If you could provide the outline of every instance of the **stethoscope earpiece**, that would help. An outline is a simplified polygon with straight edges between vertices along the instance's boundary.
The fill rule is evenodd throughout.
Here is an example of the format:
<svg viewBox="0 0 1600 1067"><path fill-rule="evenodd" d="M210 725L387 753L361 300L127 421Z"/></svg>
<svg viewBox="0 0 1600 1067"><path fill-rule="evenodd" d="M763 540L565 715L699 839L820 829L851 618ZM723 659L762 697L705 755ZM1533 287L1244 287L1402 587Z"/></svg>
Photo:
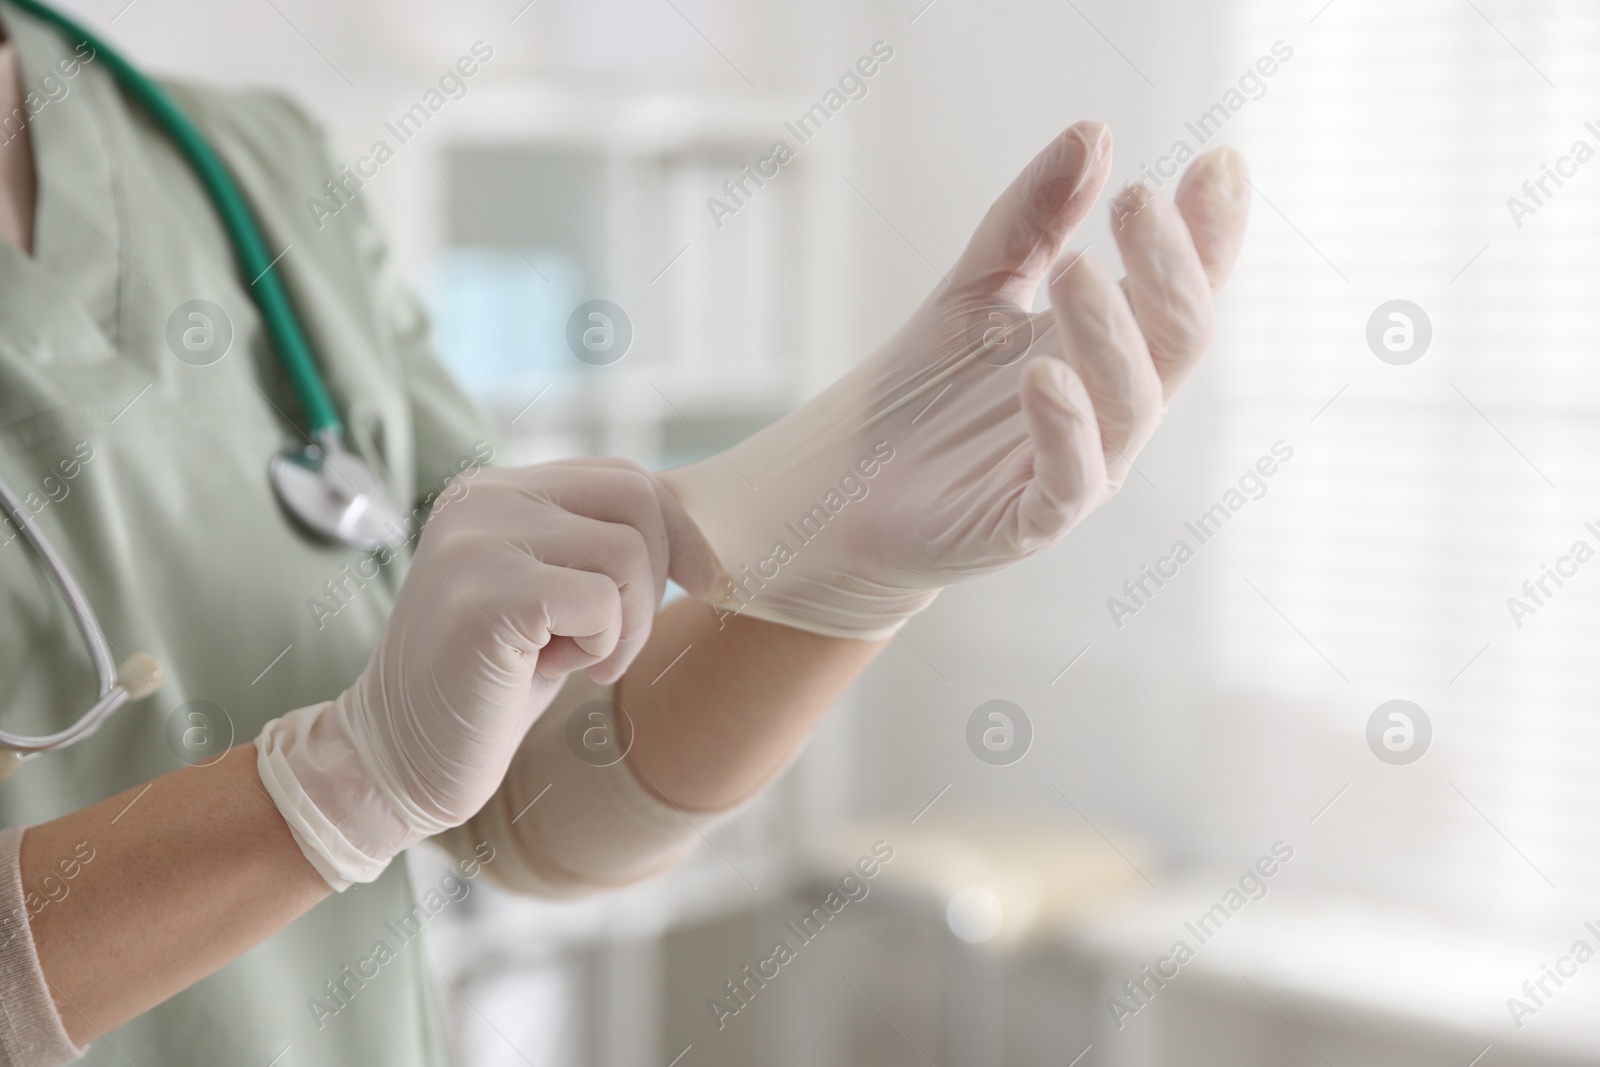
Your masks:
<svg viewBox="0 0 1600 1067"><path fill-rule="evenodd" d="M64 747L91 734L114 711L124 703L142 700L154 694L164 684L164 671L156 659L145 652L136 652L127 658L117 670L115 683L81 719L66 731L49 737L33 738L4 734L7 741L28 746L22 750L0 741L0 784L9 779L23 763L43 752ZM98 623L91 618L86 622L98 631Z"/></svg>
<svg viewBox="0 0 1600 1067"><path fill-rule="evenodd" d="M160 664L153 656L143 652L135 652L124 661L117 671L117 682L127 692L129 701L142 700L155 693L164 683L164 672Z"/></svg>

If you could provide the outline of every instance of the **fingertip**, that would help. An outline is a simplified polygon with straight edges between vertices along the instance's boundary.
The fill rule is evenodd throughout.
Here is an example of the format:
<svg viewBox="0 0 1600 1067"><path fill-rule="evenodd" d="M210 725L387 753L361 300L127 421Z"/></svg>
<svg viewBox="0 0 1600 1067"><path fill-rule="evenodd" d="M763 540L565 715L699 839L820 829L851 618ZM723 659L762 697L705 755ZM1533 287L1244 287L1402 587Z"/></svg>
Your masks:
<svg viewBox="0 0 1600 1067"><path fill-rule="evenodd" d="M1126 390L1130 371L1125 365L1128 359L1148 359L1148 350L1123 288L1097 260L1086 254L1057 274L1050 288L1052 315L1065 341L1065 361L1078 376L1098 408L1104 389L1118 396Z"/></svg>
<svg viewBox="0 0 1600 1067"><path fill-rule="evenodd" d="M1182 220L1169 197L1142 179L1128 182L1112 199L1108 208L1115 238L1125 257L1132 251L1136 251L1138 242L1166 228L1181 228Z"/></svg>
<svg viewBox="0 0 1600 1067"><path fill-rule="evenodd" d="M647 617L642 624L628 627L627 632L599 657L599 662L586 666L590 674L599 684L610 684L619 680L624 676L645 645L653 627L653 617ZM603 647L606 635L597 635L597 647ZM579 648L586 647L580 641Z"/></svg>
<svg viewBox="0 0 1600 1067"><path fill-rule="evenodd" d="M608 629L599 633L590 635L576 635L571 638L572 642L585 653L602 660L618 648L617 632Z"/></svg>
<svg viewBox="0 0 1600 1067"><path fill-rule="evenodd" d="M1029 173L1033 176L1032 205L1047 217L1055 215L1073 203L1090 183L1094 183L1096 197L1108 171L1113 147L1110 127L1096 120L1082 120L1067 127L1035 160Z"/></svg>
<svg viewBox="0 0 1600 1067"><path fill-rule="evenodd" d="M1115 283L1102 265L1089 252L1087 248L1066 258L1061 267L1051 278L1049 289L1053 306L1059 311L1064 306L1070 306L1085 294L1102 294L1115 287Z"/></svg>
<svg viewBox="0 0 1600 1067"><path fill-rule="evenodd" d="M1039 356L1029 361L1023 368L1021 385L1024 405L1030 406L1042 403L1048 405L1059 413L1082 418L1083 414L1072 400L1074 372L1064 361L1053 357Z"/></svg>
<svg viewBox="0 0 1600 1067"><path fill-rule="evenodd" d="M1076 207L1086 192L1097 198L1109 173L1113 144L1110 128L1095 120L1084 120L1070 125L1059 140L1061 155L1052 173L1039 183L1037 205L1053 218Z"/></svg>
<svg viewBox="0 0 1600 1067"><path fill-rule="evenodd" d="M1020 536L1031 552L1061 536L1097 493L1096 487L1105 484L1104 463L1097 425L1080 381L1070 367L1054 357L1036 357L1023 367L1020 398L1033 452L1033 475L1019 503Z"/></svg>
<svg viewBox="0 0 1600 1067"><path fill-rule="evenodd" d="M1022 386L1025 394L1035 394L1047 396L1052 392L1060 389L1060 382L1056 371L1046 366L1048 359L1040 357L1030 360L1024 367L1022 373Z"/></svg>
<svg viewBox="0 0 1600 1067"><path fill-rule="evenodd" d="M1089 169L1100 160L1111 156L1113 149L1113 139L1110 127L1096 120L1081 120L1070 125L1066 132L1075 136L1083 148L1082 158L1085 170Z"/></svg>
<svg viewBox="0 0 1600 1067"><path fill-rule="evenodd" d="M675 581L690 595L700 599L708 599L728 574L709 540L677 496L667 472L652 476L667 532L669 552L668 577Z"/></svg>
<svg viewBox="0 0 1600 1067"><path fill-rule="evenodd" d="M1026 307L1049 265L1092 208L1111 171L1111 134L1104 124L1090 120L1076 123L1062 131L1025 168L989 210L951 274L952 282Z"/></svg>
<svg viewBox="0 0 1600 1067"><path fill-rule="evenodd" d="M1213 290L1220 289L1229 277L1241 251L1254 191L1250 178L1249 165L1243 153L1230 146L1224 146L1207 153L1194 162L1180 184L1175 197L1178 209L1188 228Z"/></svg>
<svg viewBox="0 0 1600 1067"><path fill-rule="evenodd" d="M618 658L613 658L588 668L589 677L597 684L602 685L611 685L619 681L626 673L629 663Z"/></svg>
<svg viewBox="0 0 1600 1067"><path fill-rule="evenodd" d="M1036 453L1036 472L1047 484L1059 481L1062 458L1074 451L1072 443L1090 418L1073 396L1075 373L1063 360L1047 356L1032 357L1023 368L1019 388L1019 401Z"/></svg>
<svg viewBox="0 0 1600 1067"><path fill-rule="evenodd" d="M1155 198L1156 192L1145 180L1137 179L1126 183L1113 199L1111 206L1113 210L1136 214L1143 210Z"/></svg>
<svg viewBox="0 0 1600 1067"><path fill-rule="evenodd" d="M1028 217L1026 231L1037 240L1064 240L1069 231L1076 228L1099 195L1109 175L1112 149L1110 128L1092 119L1071 125L1039 156L1026 174L1024 202Z"/></svg>
<svg viewBox="0 0 1600 1067"><path fill-rule="evenodd" d="M1179 183L1178 196L1203 192L1232 202L1247 199L1252 191L1248 161L1242 152L1235 147L1224 145L1203 154L1191 164Z"/></svg>
<svg viewBox="0 0 1600 1067"><path fill-rule="evenodd" d="M614 649L607 647L595 647L593 640L587 648L583 641L587 639L556 634L538 653L535 660L535 672L546 679L557 679L575 671L588 669L605 662Z"/></svg>

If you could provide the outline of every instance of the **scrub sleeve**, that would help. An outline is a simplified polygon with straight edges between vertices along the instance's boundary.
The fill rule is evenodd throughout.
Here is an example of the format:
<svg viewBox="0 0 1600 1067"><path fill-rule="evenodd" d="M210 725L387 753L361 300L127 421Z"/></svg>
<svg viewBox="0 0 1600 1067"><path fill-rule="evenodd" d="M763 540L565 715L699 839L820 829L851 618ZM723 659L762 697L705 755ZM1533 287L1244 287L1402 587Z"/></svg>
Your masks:
<svg viewBox="0 0 1600 1067"><path fill-rule="evenodd" d="M598 767L577 757L570 742L572 720L613 701L614 687L597 685L584 674L572 675L550 707L526 735L501 784L488 803L466 823L433 839L453 855L469 853L474 842L487 841L496 849L496 862L485 866L486 877L508 889L548 898L566 898L631 884L661 872L684 859L699 842L701 832L730 812L691 815L670 804L639 780L626 759Z"/></svg>
<svg viewBox="0 0 1600 1067"><path fill-rule="evenodd" d="M47 1067L76 1060L87 1050L74 1047L60 1020L42 973L28 922L25 895L20 879L19 855L23 831L21 827L0 831L0 1063L8 1067Z"/></svg>
<svg viewBox="0 0 1600 1067"><path fill-rule="evenodd" d="M72 1044L59 1017L43 975L29 925L26 898L20 879L20 850L24 828L16 827L0 831L0 1065L47 1065L71 1062L85 1053ZM31 245L32 219L35 204L33 166L29 140L23 136L0 142L0 237L24 246ZM12 115L20 105L22 97L14 47L8 42L0 45L0 117Z"/></svg>

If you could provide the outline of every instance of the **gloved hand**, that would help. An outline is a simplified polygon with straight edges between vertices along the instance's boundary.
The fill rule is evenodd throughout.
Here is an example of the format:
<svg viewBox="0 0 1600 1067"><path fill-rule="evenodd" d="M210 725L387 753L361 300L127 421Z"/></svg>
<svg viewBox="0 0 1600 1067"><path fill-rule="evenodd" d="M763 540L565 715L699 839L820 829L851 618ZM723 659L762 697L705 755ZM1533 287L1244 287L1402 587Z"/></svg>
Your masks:
<svg viewBox="0 0 1600 1067"><path fill-rule="evenodd" d="M1129 186L1112 203L1114 230L1128 272L1120 287L1085 253L1057 261L1064 244L1094 205L1109 174L1112 141L1105 126L1087 121L1069 128L1039 155L991 208L947 280L881 348L800 409L721 455L658 475L709 539L728 573L712 601L726 609L837 637L880 638L930 602L942 586L1003 568L1056 542L1119 487L1179 383L1191 372L1214 332L1213 291L1225 282L1241 246L1250 193L1244 158L1229 148L1196 159L1172 200L1143 186ZM1051 311L1029 314L1038 286L1048 280Z"/></svg>
<svg viewBox="0 0 1600 1067"><path fill-rule="evenodd" d="M586 668L602 684L619 679L648 636L669 573L686 588L706 591L712 585L714 560L682 510L638 468L618 460L579 460L518 469L479 471L463 495L436 510L425 530L380 644L355 684L333 701L292 712L265 725L257 741L259 776L312 863L335 889L376 878L400 850L468 819L494 792L525 733L560 689L567 673Z"/></svg>

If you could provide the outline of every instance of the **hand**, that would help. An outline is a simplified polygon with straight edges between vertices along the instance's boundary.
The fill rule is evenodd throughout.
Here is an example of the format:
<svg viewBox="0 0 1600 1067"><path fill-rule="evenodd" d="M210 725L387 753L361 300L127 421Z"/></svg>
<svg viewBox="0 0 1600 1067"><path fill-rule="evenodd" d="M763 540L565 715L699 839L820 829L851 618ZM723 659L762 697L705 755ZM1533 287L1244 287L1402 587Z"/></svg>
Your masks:
<svg viewBox="0 0 1600 1067"><path fill-rule="evenodd" d="M1195 160L1172 200L1143 186L1130 186L1113 201L1114 230L1128 273L1119 287L1087 253L1057 261L1063 247L1098 198L1111 168L1111 139L1105 126L1087 121L1069 128L1040 154L991 208L947 280L884 346L804 406L726 453L658 476L707 535L728 573L715 598L724 608L834 636L879 638L931 601L940 587L997 570L1050 546L1116 491L1164 413L1167 400L1193 369L1215 331L1214 291L1226 281L1241 245L1251 192L1242 155L1224 147ZM1050 311L1029 314L1038 287L1048 280Z"/></svg>
<svg viewBox="0 0 1600 1067"><path fill-rule="evenodd" d="M714 563L693 525L643 471L621 461L588 459L517 469L479 471L459 498L445 501L427 525L381 642L357 683L333 701L293 712L266 725L257 743L260 776L314 866L336 888L374 879L404 847L465 821L493 794L523 736L558 692L567 673L587 668L600 683L620 678L648 636L669 573L687 588L709 589Z"/></svg>

